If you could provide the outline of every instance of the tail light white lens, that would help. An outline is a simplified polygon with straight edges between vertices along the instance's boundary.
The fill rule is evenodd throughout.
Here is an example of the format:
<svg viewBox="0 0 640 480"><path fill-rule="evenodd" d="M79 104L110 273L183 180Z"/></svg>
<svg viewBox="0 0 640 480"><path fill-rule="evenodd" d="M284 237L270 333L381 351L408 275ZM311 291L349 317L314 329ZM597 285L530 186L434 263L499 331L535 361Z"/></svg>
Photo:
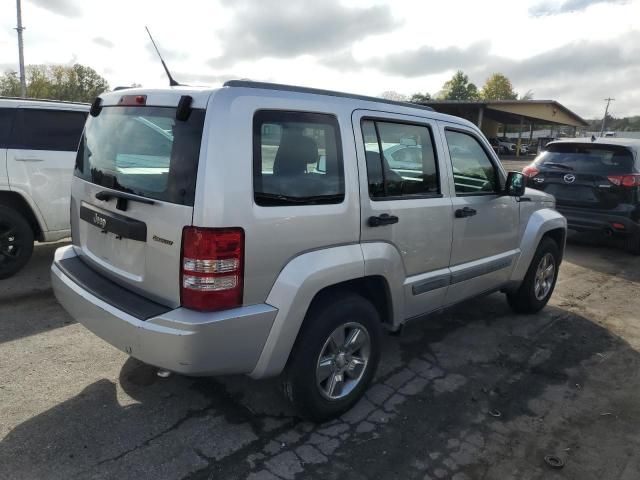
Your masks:
<svg viewBox="0 0 640 480"><path fill-rule="evenodd" d="M241 306L243 291L244 231L240 228L217 229L213 228L185 227L183 231L181 269L181 302L183 307L203 311L221 310Z"/></svg>

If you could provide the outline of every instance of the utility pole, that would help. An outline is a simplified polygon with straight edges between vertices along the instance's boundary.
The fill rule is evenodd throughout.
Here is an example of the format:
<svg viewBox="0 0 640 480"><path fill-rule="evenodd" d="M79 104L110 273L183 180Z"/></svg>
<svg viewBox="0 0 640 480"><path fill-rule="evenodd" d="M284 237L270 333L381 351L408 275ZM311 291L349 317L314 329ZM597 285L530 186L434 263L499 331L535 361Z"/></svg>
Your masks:
<svg viewBox="0 0 640 480"><path fill-rule="evenodd" d="M606 118L608 113L609 106L611 101L615 101L615 99L613 98L607 98L603 100L607 102L601 128L600 137L603 137L604 135L605 126L606 122Z"/></svg>
<svg viewBox="0 0 640 480"><path fill-rule="evenodd" d="M21 97L25 98L27 94L26 89L26 82L24 61L23 44L23 32L24 28L22 25L21 4L21 0L16 0L17 8L17 28L16 28L18 35L19 64L20 79L21 89Z"/></svg>

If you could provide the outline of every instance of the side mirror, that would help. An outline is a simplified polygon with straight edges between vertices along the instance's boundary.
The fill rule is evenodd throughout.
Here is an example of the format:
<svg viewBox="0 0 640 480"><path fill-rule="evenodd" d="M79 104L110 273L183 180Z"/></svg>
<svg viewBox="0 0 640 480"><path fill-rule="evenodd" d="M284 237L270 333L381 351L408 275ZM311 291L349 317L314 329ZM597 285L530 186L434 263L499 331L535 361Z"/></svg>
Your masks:
<svg viewBox="0 0 640 480"><path fill-rule="evenodd" d="M526 186L525 177L521 172L515 172L513 171L508 173L504 191L504 194L509 196L520 197L524 195Z"/></svg>

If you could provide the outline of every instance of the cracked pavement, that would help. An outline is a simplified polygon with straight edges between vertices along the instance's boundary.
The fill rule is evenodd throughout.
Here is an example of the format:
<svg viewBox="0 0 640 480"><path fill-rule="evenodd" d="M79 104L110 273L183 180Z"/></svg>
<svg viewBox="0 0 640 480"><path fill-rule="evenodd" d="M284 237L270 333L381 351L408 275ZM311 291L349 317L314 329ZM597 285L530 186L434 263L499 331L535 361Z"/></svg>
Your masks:
<svg viewBox="0 0 640 480"><path fill-rule="evenodd" d="M640 378L638 373L640 340L640 259L608 247L570 243L551 305L537 316L513 315L500 293L473 300L448 311L408 325L400 336L384 336L384 350L376 380L360 403L340 419L318 426L295 418L281 395L277 379L254 381L246 377L190 378L174 375L166 379L157 377L154 369L128 357L76 324L57 304L50 291L47 269L56 245L38 245L32 263L16 277L0 282L0 479L253 479L478 479L640 479ZM562 470L551 469L543 459L551 453L566 462Z"/></svg>

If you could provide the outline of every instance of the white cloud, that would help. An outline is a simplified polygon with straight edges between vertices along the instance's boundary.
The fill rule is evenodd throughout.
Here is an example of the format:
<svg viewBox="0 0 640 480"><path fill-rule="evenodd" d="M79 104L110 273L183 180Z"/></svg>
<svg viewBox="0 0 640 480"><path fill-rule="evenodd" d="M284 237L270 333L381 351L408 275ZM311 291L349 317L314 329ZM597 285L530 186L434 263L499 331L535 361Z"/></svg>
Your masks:
<svg viewBox="0 0 640 480"><path fill-rule="evenodd" d="M615 115L640 114L640 85L635 81L640 67L640 55L635 45L640 44L640 1L566 0L545 3L547 10L543 12L540 0L511 1L507 0L451 0L434 5L416 0L303 0L286 2L237 0L191 0L177 9L174 0L111 0L107 3L75 0L23 0L23 20L25 27L25 56L27 63L66 63L72 58L97 70L114 86L138 83L151 87L168 84L162 67L150 48L144 25L148 25L175 78L186 83L219 85L233 76L375 95L390 89L408 95L418 91L436 93L457 68L462 68L479 87L491 71L501 71L511 77L517 92L534 91L536 98L554 98L585 117L601 115L602 97L615 96ZM0 20L0 67L17 71L14 3L5 2Z"/></svg>

